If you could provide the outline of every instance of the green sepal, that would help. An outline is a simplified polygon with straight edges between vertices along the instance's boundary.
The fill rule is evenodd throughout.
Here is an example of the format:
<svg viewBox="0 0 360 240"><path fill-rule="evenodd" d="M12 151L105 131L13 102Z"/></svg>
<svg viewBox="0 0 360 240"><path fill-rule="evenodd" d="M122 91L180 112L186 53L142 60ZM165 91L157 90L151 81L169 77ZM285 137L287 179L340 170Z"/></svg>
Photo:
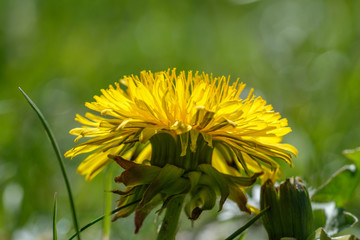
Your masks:
<svg viewBox="0 0 360 240"><path fill-rule="evenodd" d="M134 186L152 183L154 180L159 174L162 169L158 167L154 166L150 166L137 164L129 168L123 172L120 176L115 178L115 182L122 183L126 186L131 187L129 186Z"/></svg>
<svg viewBox="0 0 360 240"><path fill-rule="evenodd" d="M133 187L127 187L125 191L117 190L111 190L112 193L117 194L123 196L127 196L131 194L134 189Z"/></svg>
<svg viewBox="0 0 360 240"><path fill-rule="evenodd" d="M115 156L110 154L107 156L111 159L115 160L116 163L125 170L126 170L133 166L137 165L137 164L131 161L129 161L120 156Z"/></svg>
<svg viewBox="0 0 360 240"><path fill-rule="evenodd" d="M135 212L135 233L138 233L142 225L144 220L152 210L160 204L163 200L162 196L159 194L158 194L150 200L147 204L141 207L138 205Z"/></svg>
<svg viewBox="0 0 360 240"><path fill-rule="evenodd" d="M191 188L190 191L191 191L196 187L199 182L202 175L202 173L197 171L192 171L187 173L186 172L185 177L187 177L189 180Z"/></svg>
<svg viewBox="0 0 360 240"><path fill-rule="evenodd" d="M175 195L185 193L190 191L191 187L189 180L182 177L180 177L172 184L163 189L161 192L162 193L169 195Z"/></svg>
<svg viewBox="0 0 360 240"><path fill-rule="evenodd" d="M263 174L262 172L258 173L254 173L252 176L248 177L238 177L230 175L224 174L223 174L226 179L230 182L234 184L240 185L242 187L248 187L252 185L256 182L257 178Z"/></svg>
<svg viewBox="0 0 360 240"><path fill-rule="evenodd" d="M207 186L200 185L192 191L192 195L191 199L185 206L185 211L189 219L194 220L195 220L199 217L203 210L207 210L213 208L216 202L216 194L214 190Z"/></svg>
<svg viewBox="0 0 360 240"><path fill-rule="evenodd" d="M218 189L219 189L221 196L219 204L219 211L221 211L224 203L229 195L230 194L229 187L227 180L222 173L218 172L215 168L208 164L200 164L198 167L198 169L213 179L216 184Z"/></svg>
<svg viewBox="0 0 360 240"><path fill-rule="evenodd" d="M141 198L143 194L146 189L146 185L142 185L144 186L129 187L125 190L128 192L132 192L129 195L120 197L118 204L118 207L122 207L139 199L141 199ZM114 216L112 220L113 221L118 220L116 219L126 217L128 216L136 210L137 204L136 204L129 206L118 211Z"/></svg>
<svg viewBox="0 0 360 240"><path fill-rule="evenodd" d="M180 156L185 156L187 152L187 150L189 143L189 134L188 132L180 135L179 136L181 144L181 152Z"/></svg>
<svg viewBox="0 0 360 240"><path fill-rule="evenodd" d="M247 198L243 190L239 187L235 185L233 185L230 187L230 191L229 198L230 199L236 203L240 210L245 212L249 214L251 214L251 210L247 207Z"/></svg>
<svg viewBox="0 0 360 240"><path fill-rule="evenodd" d="M197 148L197 140L200 132L195 130L191 130L190 133L190 148L191 152L196 152Z"/></svg>
<svg viewBox="0 0 360 240"><path fill-rule="evenodd" d="M180 157L181 149L181 144L179 144L180 149L177 148L177 144L173 136L167 133L160 133L156 134L150 138L150 142L152 147L151 158L151 165L154 166L162 167L166 165L167 164L174 164L177 157L177 156Z"/></svg>
<svg viewBox="0 0 360 240"><path fill-rule="evenodd" d="M212 177L206 174L203 173L202 172L198 182L199 185L203 185L212 186L217 193L220 193L220 189L219 191L218 186L215 179Z"/></svg>
<svg viewBox="0 0 360 240"><path fill-rule="evenodd" d="M173 165L168 164L163 167L159 173L147 188L145 192L141 202L140 201L139 208L140 208L147 204L155 195L159 193L164 189L171 186L174 183L183 175L184 171L184 169L179 168Z"/></svg>

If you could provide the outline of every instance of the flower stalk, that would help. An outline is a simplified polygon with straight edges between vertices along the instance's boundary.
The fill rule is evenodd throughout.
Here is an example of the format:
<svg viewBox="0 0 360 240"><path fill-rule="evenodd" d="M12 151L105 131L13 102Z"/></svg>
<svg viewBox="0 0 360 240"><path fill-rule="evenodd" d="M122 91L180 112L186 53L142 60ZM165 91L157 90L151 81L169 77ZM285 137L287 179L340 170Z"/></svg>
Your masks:
<svg viewBox="0 0 360 240"><path fill-rule="evenodd" d="M183 204L185 196L183 195L178 195L180 196L176 196L169 200L167 204L165 216L162 223L161 228L158 235L157 240L174 240L177 232L179 219L180 217Z"/></svg>
<svg viewBox="0 0 360 240"><path fill-rule="evenodd" d="M104 189L105 191L104 196L105 208L105 212L103 228L103 240L108 240L110 239L111 227L111 218L112 198L113 195L111 191L112 190L113 174L113 164L112 164L108 166L105 172L104 181L104 185L105 185Z"/></svg>

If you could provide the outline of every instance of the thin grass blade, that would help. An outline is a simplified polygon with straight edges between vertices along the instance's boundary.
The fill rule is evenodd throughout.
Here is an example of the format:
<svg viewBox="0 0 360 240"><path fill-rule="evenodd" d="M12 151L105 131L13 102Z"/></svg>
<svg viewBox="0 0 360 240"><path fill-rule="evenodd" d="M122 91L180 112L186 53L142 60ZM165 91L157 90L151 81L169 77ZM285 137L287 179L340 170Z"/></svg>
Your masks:
<svg viewBox="0 0 360 240"><path fill-rule="evenodd" d="M96 223L104 219L105 215L104 215L97 218L90 222L80 229L80 233L81 232L85 230ZM111 215L115 214L116 212L120 211L120 210L135 204L140 202L141 199L135 201L118 208L117 208L112 211L111 210ZM72 240L76 235L77 237L77 233L75 233L67 240Z"/></svg>
<svg viewBox="0 0 360 240"><path fill-rule="evenodd" d="M58 162L60 166L61 170L66 186L70 203L71 210L74 227L75 229L78 234L77 235L78 240L80 240L80 233L77 220L74 202L73 200L71 188L66 172L63 162L59 147L53 133L52 132L50 127L45 118L38 107L36 105L24 91L19 87L19 89L22 93L34 111L35 111L39 118L49 138L53 148L56 154Z"/></svg>
<svg viewBox="0 0 360 240"><path fill-rule="evenodd" d="M57 204L56 191L54 195L54 200L53 215L53 240L57 240L57 228L56 224L57 220Z"/></svg>
<svg viewBox="0 0 360 240"><path fill-rule="evenodd" d="M232 240L236 238L236 237L242 233L248 228L255 222L268 210L269 210L269 207L268 207L264 209L260 212L260 213L256 215L247 222L247 223L237 230L235 232L225 239L226 240Z"/></svg>

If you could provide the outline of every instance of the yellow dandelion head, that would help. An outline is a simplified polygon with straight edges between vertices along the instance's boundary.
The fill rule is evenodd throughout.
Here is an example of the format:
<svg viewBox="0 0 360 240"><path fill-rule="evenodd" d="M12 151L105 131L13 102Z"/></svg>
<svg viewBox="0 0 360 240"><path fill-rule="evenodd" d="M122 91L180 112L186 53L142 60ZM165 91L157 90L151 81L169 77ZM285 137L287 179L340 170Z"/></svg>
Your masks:
<svg viewBox="0 0 360 240"><path fill-rule="evenodd" d="M92 153L79 165L78 172L85 175L88 180L92 178L110 161L108 155L120 155L126 158L141 162L146 159L150 160L153 144L148 143L157 141L155 137L161 133L166 133L172 136L180 145L181 151L180 155L184 156L189 152L196 152L200 143L205 142L213 151L209 163L221 172L238 176L245 175L250 175L257 172L263 172L265 176L276 179L279 173L279 166L275 159L282 159L292 165L292 156L297 154L297 150L292 146L281 142L283 136L291 131L286 120L261 98L254 95L252 88L245 98L239 97L246 85L237 81L231 85L229 77L214 77L208 74L188 71L187 75L183 70L178 75L175 69L154 73L148 71L142 71L139 77L134 75L126 76L113 86L101 90L102 96L94 96L95 102L85 103L86 107L101 114L86 113L84 117L77 114L76 119L83 127L71 129L70 133L77 136L75 142L84 137L91 139L76 146L65 154L66 157L73 157L82 153ZM166 165L163 161L160 165Z"/></svg>

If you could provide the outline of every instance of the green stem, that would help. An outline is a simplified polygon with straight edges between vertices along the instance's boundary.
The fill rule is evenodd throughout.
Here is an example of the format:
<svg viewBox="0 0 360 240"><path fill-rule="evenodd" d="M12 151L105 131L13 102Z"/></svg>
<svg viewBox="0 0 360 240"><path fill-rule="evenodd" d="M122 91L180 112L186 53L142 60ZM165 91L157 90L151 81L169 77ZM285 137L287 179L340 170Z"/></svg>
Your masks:
<svg viewBox="0 0 360 240"><path fill-rule="evenodd" d="M177 232L177 229L180 215L185 196L184 195L180 195L175 197L169 201L166 207L166 213L162 223L160 231L158 235L157 240L174 240Z"/></svg>
<svg viewBox="0 0 360 240"><path fill-rule="evenodd" d="M260 213L256 215L247 222L247 223L237 230L235 232L225 239L226 240L231 240L238 236L239 235L248 228L262 216L265 212L269 210L270 207L266 207L268 208L263 209Z"/></svg>
<svg viewBox="0 0 360 240"><path fill-rule="evenodd" d="M113 164L109 164L111 165L108 165L105 173L105 185L104 187L105 191L104 195L105 203L105 209L103 233L103 240L108 240L110 239L111 225L111 213L112 201L112 197L113 195L111 191L112 189L113 173L112 175L113 169Z"/></svg>
<svg viewBox="0 0 360 240"><path fill-rule="evenodd" d="M80 233L77 220L74 202L73 200L72 193L69 181L66 172L63 162L59 147L52 132L50 127L45 118L39 109L36 105L24 91L19 87L19 89L25 97L28 102L36 113L40 119L51 142L53 148L56 154L58 162L60 166L64 181L65 181L66 186L70 203L71 210L74 227L77 233L77 236L78 240L80 240Z"/></svg>
<svg viewBox="0 0 360 240"><path fill-rule="evenodd" d="M105 215L104 215L95 219L80 229L80 233L81 232L85 230L96 223L104 219ZM135 201L118 208L117 208L112 211L111 210L111 215L125 208L140 202L140 199ZM74 233L68 240L72 240L75 236L76 237L78 233Z"/></svg>
<svg viewBox="0 0 360 240"><path fill-rule="evenodd" d="M53 215L53 240L57 240L57 224L56 226L57 218L57 199L56 197L57 193L55 192L54 196L54 200Z"/></svg>

